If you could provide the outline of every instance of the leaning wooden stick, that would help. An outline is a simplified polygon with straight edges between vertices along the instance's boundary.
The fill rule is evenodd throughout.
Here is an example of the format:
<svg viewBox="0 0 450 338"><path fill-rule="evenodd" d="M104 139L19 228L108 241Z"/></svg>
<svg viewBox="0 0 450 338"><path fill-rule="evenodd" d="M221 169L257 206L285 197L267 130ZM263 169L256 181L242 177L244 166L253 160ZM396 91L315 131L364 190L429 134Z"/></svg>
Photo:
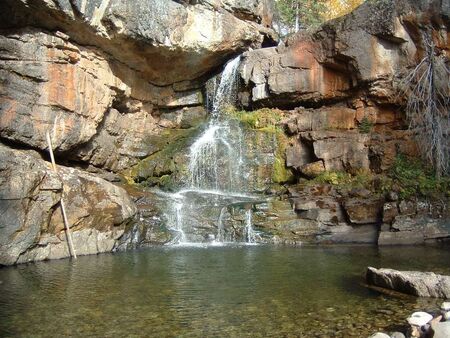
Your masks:
<svg viewBox="0 0 450 338"><path fill-rule="evenodd" d="M71 232L66 212L64 203L63 196L61 196L60 203L63 219L64 224L69 248L70 255L74 258L76 259L77 258L75 250L73 244ZM57 175L57 169L53 152L53 150L51 138L49 133L47 130L46 135L47 141L53 170Z"/></svg>

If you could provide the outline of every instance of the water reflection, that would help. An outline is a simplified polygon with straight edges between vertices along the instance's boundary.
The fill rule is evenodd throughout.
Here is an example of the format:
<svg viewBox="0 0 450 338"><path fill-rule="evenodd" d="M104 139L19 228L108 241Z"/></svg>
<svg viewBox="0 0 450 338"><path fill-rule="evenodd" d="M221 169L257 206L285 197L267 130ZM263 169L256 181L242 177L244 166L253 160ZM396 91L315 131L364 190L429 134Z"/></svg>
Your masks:
<svg viewBox="0 0 450 338"><path fill-rule="evenodd" d="M382 295L363 286L361 277L367 265L406 269L418 269L449 273L448 247L434 248L403 248L347 247L303 248L253 246L225 247L161 248L119 254L82 257L76 261L64 260L0 269L0 336L29 337L69 336L110 337L145 336L162 337L197 336L276 337L284 335L311 337L325 335L340 337L363 336L403 321L414 310L436 307L436 300L407 297L395 298Z"/></svg>

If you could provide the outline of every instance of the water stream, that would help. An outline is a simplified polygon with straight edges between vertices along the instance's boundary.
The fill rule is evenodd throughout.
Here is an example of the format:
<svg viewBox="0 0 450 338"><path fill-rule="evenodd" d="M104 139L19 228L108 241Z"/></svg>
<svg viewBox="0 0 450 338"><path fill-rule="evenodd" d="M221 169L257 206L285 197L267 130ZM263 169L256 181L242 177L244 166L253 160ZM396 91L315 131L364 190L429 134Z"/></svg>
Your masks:
<svg viewBox="0 0 450 338"><path fill-rule="evenodd" d="M192 243L207 242L214 244L228 242L242 241L236 237L242 237L247 243L255 243L256 235L251 223L252 219L251 209L247 209L243 223L243 231L242 235L230 234L227 237L224 221L228 211L227 206L241 202L247 202L253 198L245 193L245 178L242 174L245 170L243 138L243 131L238 122L231 119L225 114L225 109L236 102L238 72L240 61L240 56L228 62L222 73L218 85L215 78L214 92L208 100L210 107L210 119L204 131L190 147L189 152L188 174L186 178L187 185L176 193L168 196L172 202L169 211L169 228L173 230L178 234L172 244L188 245ZM200 229L213 228L205 235L200 235ZM214 220L212 225L210 219Z"/></svg>

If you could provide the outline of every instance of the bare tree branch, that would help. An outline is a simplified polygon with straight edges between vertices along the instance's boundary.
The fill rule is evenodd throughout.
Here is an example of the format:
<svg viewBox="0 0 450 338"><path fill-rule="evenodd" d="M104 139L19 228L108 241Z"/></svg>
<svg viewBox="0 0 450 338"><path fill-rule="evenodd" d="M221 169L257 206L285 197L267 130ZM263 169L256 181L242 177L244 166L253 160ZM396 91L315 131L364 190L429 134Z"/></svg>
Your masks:
<svg viewBox="0 0 450 338"><path fill-rule="evenodd" d="M439 177L450 172L450 118L449 114L450 100L450 69L448 65L449 60L445 55L435 48L431 35L428 32L424 34L425 56L413 70L399 84L400 92L407 96L406 111L410 129L414 131L423 157L431 163L435 169L436 176Z"/></svg>

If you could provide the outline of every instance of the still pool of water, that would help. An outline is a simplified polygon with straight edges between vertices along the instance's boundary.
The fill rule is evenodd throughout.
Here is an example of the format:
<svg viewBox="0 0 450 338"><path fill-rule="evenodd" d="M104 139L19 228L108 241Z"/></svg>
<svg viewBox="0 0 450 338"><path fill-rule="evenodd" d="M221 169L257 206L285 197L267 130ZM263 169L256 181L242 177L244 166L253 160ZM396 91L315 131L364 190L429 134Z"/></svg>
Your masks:
<svg viewBox="0 0 450 338"><path fill-rule="evenodd" d="M439 304L438 300L387 296L364 287L362 276L367 266L422 270L450 273L450 247L419 247L381 248L360 246L338 247L288 247L254 246L227 247L203 248L164 247L131 252L81 257L77 261L64 260L38 263L0 269L0 337L350 337L366 337L375 331L395 329L395 324L400 323L415 309L430 309Z"/></svg>

